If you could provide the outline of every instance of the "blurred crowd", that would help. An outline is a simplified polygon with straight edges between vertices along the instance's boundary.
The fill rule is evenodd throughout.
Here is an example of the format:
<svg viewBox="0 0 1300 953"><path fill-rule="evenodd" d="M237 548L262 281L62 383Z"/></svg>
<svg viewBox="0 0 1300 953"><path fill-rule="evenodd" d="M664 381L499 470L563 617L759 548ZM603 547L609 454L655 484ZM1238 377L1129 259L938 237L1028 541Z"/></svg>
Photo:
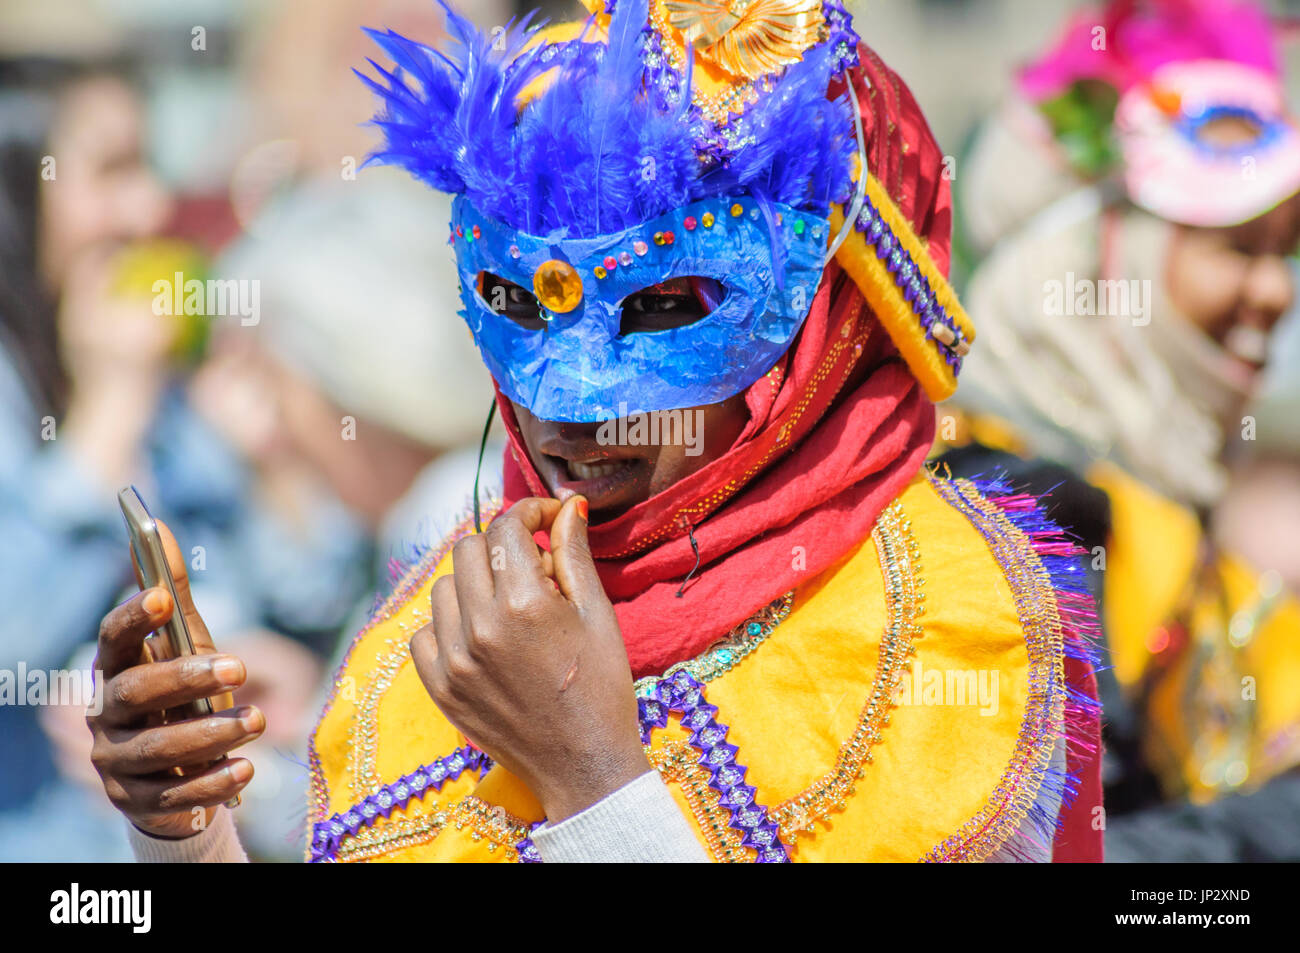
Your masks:
<svg viewBox="0 0 1300 953"><path fill-rule="evenodd" d="M243 692L266 711L270 728L251 753L262 783L240 818L250 845L267 859L301 856L293 834L302 828L305 744L326 670L344 632L358 629L394 570L448 530L470 503L493 389L459 318L455 272L444 241L450 202L390 171L360 169L369 149L369 97L350 71L368 52L360 23L399 25L413 34L436 36L442 25L431 4L291 1L231 23L197 14L193 31L177 22L167 35L199 65L182 77L149 26L117 9L94 3L8 3L0 13L0 559L0 669L88 669L99 617L134 589L116 491L131 483L185 545L195 597L217 641L246 658L253 679ZM90 768L83 713L71 706L0 707L0 859L130 860L125 837ZM164 119L172 81L191 83L193 97L216 74L233 89L220 129L193 129ZM163 176L168 148L156 144L157 127L197 136L223 160L199 158L200 178ZM483 493L491 494L502 449L494 441L484 458ZM487 24L509 15L494 3L474 5ZM233 282L223 297L206 293L213 280Z"/></svg>
<svg viewBox="0 0 1300 953"><path fill-rule="evenodd" d="M351 72L373 54L363 23L436 42L443 20L427 0L278 0L266 3L140 0L6 0L0 8L0 648L0 669L87 669L100 616L135 590L116 493L132 483L183 544L198 604L218 645L244 658L252 679L238 699L262 707L270 730L248 751L259 776L237 818L249 852L269 861L302 857L306 737L334 660L398 569L439 538L500 481L501 441L485 432L493 390L462 321L446 231L450 202L389 169L361 168L373 142L370 95ZM1153 86L1153 70L1216 59L1246 67L1251 94L1286 100L1289 30L1274 24L1250 35L1232 1L1153 5L1174 10L1164 32L1115 26L1107 62L1146 63L1161 41L1170 48L1131 76L1095 75L1069 58L1069 37L1108 12L1067 19L1081 4L1024 0L859 4L859 32L915 86L953 160L965 301L981 336L956 400L939 408L938 465L1054 493L1056 516L1089 546L1111 654L1103 688L1107 719L1108 849L1113 860L1241 860L1300 854L1300 372L1300 152L1257 172L1280 190L1217 218L1197 201L1222 188L1191 164L1156 173L1180 181L1193 207L1142 192L1116 118L1133 90L1153 100L1201 73ZM0 860L130 860L126 837L90 766L83 711L72 706L0 706ZM1044 310L1049 285L1111 280L1135 288L1124 320ZM1207 148L1241 151L1263 134L1248 115L1224 115ZM507 0L473 0L464 10L484 26L504 23L516 10ZM1227 8L1229 19L1192 30L1191 10ZM926 59L951 46L976 79Z"/></svg>

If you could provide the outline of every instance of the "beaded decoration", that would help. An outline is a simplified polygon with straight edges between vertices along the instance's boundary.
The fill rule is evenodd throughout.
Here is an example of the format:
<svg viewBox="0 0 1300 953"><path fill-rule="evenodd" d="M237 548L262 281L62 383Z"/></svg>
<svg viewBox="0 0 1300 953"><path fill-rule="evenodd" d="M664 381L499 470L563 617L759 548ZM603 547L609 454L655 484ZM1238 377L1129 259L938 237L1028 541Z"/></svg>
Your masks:
<svg viewBox="0 0 1300 953"><path fill-rule="evenodd" d="M670 679L683 670L699 683L706 683L722 676L758 648L787 617L793 605L794 593L789 593L761 610L726 636L700 656L672 666L661 676L652 676L640 679L634 684L638 698L649 699L656 697L656 684L665 679ZM643 734L643 740L648 742L648 736Z"/></svg>
<svg viewBox="0 0 1300 953"><path fill-rule="evenodd" d="M347 811L314 824L308 859L313 862L331 859L337 853L345 838L357 835L362 828L372 826L379 817L388 818L394 810L404 810L412 799L421 799L429 790L440 791L447 782L456 780L467 770L476 771L482 776L490 769L492 762L484 753L470 746L465 746L445 757L436 760L383 787Z"/></svg>

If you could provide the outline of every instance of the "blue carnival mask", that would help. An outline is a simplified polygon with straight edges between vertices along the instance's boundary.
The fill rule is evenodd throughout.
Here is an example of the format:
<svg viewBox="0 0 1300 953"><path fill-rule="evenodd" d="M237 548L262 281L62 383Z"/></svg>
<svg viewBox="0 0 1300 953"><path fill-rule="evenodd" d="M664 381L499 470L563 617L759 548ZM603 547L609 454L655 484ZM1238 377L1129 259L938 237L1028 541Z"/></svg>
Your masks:
<svg viewBox="0 0 1300 953"><path fill-rule="evenodd" d="M745 390L770 369L788 349L807 316L825 263L830 228L826 219L781 205L770 209L770 220L753 198L706 199L617 234L588 239L543 238L521 234L481 216L463 196L453 204L453 241L457 254L466 319L488 367L506 395L543 420L594 422L640 413L718 403ZM672 278L712 278L723 287L723 298L710 312L689 325L661 331L625 331L624 304L630 296ZM540 320L527 326L504 312L502 300L484 300L484 275L495 275L536 295ZM774 263L774 245L783 260Z"/></svg>
<svg viewBox="0 0 1300 953"><path fill-rule="evenodd" d="M391 32L370 34L394 61L394 71L371 61L379 79L361 76L384 102L377 121L386 143L371 159L401 166L432 187L456 196L452 226L466 319L489 369L505 395L542 419L582 422L717 403L740 393L769 371L789 349L806 318L832 248L828 215L851 195L855 156L865 169L857 112L846 96L827 99L830 80L856 62L857 38L837 2L810 5L800 45L780 57L756 57L761 73L736 79L719 102L696 103L691 70L672 63L645 0L607 1L576 39L549 41L531 29L527 18L489 36L446 7L448 43L439 52ZM626 325L627 310L650 298L637 293L683 277L710 290L704 314L691 322ZM496 297L503 290L538 315L529 321Z"/></svg>

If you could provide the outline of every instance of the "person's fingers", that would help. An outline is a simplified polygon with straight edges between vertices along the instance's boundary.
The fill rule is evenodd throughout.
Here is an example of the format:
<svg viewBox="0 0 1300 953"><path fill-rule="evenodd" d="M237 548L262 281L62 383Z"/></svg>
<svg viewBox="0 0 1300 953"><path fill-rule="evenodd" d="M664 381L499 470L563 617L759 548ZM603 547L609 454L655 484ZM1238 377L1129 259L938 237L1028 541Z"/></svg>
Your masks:
<svg viewBox="0 0 1300 953"><path fill-rule="evenodd" d="M493 521L494 525L499 519L510 518L517 520L526 527L530 536L543 531L548 531L561 508L560 501L550 498L530 497L522 500L512 506L509 510Z"/></svg>
<svg viewBox="0 0 1300 953"><path fill-rule="evenodd" d="M92 759L102 774L118 776L145 776L179 767L210 764L235 748L254 740L266 729L265 718L258 709L248 706L232 712L134 731L120 732L113 729L97 737Z"/></svg>
<svg viewBox="0 0 1300 953"><path fill-rule="evenodd" d="M601 604L607 600L591 554L588 538L588 501L579 495L567 500L551 528L551 550L554 560L556 580L562 594L581 609Z"/></svg>
<svg viewBox="0 0 1300 953"><path fill-rule="evenodd" d="M412 637L410 643L411 658L428 695L441 710L449 700L449 685L447 676L441 665L440 648L435 632L435 626L432 622L416 632Z"/></svg>
<svg viewBox="0 0 1300 953"><path fill-rule="evenodd" d="M431 591L431 624L437 648L437 666L444 666L451 652L464 649L461 645L463 639L462 619L453 576L445 575L436 580Z"/></svg>
<svg viewBox="0 0 1300 953"><path fill-rule="evenodd" d="M95 666L106 682L128 668L144 661L143 648L145 639L171 617L174 605L166 589L155 588L141 592L109 612L101 621Z"/></svg>
<svg viewBox="0 0 1300 953"><path fill-rule="evenodd" d="M125 726L137 723L147 716L186 705L199 699L223 695L243 684L246 678L245 666L241 660L230 656L209 655L190 657L134 667L120 673L106 683L103 719L110 725Z"/></svg>
<svg viewBox="0 0 1300 953"><path fill-rule="evenodd" d="M453 547L453 581L462 617L485 611L491 606L495 590L487 538L479 533L462 538Z"/></svg>
<svg viewBox="0 0 1300 953"><path fill-rule="evenodd" d="M186 776L166 775L152 778L125 776L113 776L105 779L105 790L111 802L129 816L176 814L197 807L214 807L230 800L247 786L253 775L253 766L247 759L239 758L217 763L200 772Z"/></svg>
<svg viewBox="0 0 1300 953"><path fill-rule="evenodd" d="M431 623L418 630L412 637L410 643L411 659L424 680L426 673L431 673L436 666L438 655L437 641L434 632L434 625Z"/></svg>
<svg viewBox="0 0 1300 953"><path fill-rule="evenodd" d="M559 501L552 499L531 498L520 501L504 514L493 520L486 533L492 568L514 584L530 582L541 587L547 577L539 548L534 538L537 533L549 530L561 508Z"/></svg>

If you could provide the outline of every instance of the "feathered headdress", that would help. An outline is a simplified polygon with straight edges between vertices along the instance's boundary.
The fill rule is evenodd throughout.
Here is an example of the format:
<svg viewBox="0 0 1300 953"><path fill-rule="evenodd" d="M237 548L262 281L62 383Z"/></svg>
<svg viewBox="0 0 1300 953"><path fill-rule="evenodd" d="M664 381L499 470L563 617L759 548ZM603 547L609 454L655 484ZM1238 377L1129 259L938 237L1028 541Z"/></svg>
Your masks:
<svg viewBox="0 0 1300 953"><path fill-rule="evenodd" d="M689 63L678 87L661 79L668 66L654 49L648 0L621 0L607 19L607 43L592 38L601 27L595 14L575 40L549 40L528 16L493 35L482 33L440 0L453 42L442 52L391 32L367 31L399 67L391 72L371 59L379 81L360 74L385 105L376 121L387 139L373 160L400 166L438 190L466 196L482 213L530 234L598 235L618 231L708 196L747 193L762 201L826 214L831 203L847 199L856 147L850 106L845 99L827 100L826 90L838 64L829 43L814 44L799 60L782 66L782 79L734 120L730 145L692 97L693 73Z"/></svg>
<svg viewBox="0 0 1300 953"><path fill-rule="evenodd" d="M867 169L861 107L848 71L858 65L859 40L840 0L583 0L591 14L587 22L543 29L530 16L484 35L442 1L450 43L440 51L389 31L367 31L396 64L391 71L372 60L373 77L361 75L383 104L376 120L385 142L370 160L401 166L432 187L459 196L452 226L468 322L502 391L536 411L571 421L611 411L611 399L627 387L657 407L698 405L737 393L772 366L799 331L825 265L834 257L848 272L934 401L949 397L975 332L943 275L885 188ZM715 278L727 287L726 299L694 327L630 337L618 325L626 296L676 274ZM524 334L482 298L485 276L534 290L546 335ZM829 92L842 77L846 93L832 99Z"/></svg>

